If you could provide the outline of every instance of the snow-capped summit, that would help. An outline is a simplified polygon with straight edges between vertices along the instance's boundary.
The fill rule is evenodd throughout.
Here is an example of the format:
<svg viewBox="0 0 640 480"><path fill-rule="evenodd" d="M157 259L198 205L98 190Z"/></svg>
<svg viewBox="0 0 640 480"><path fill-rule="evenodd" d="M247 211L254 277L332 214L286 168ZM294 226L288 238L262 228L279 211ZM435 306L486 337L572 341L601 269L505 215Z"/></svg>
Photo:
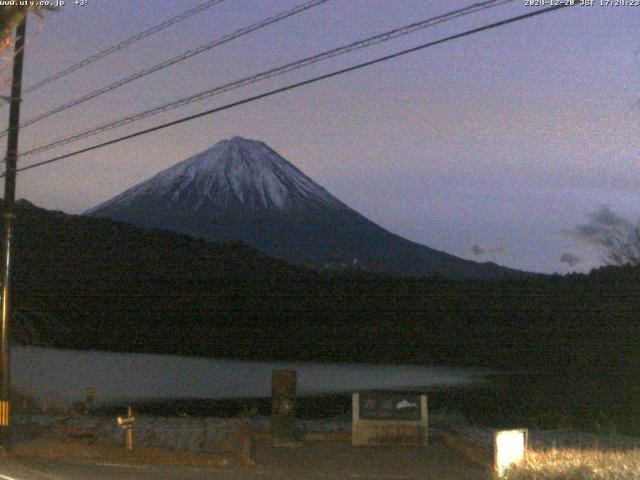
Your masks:
<svg viewBox="0 0 640 480"><path fill-rule="evenodd" d="M272 209L285 210L318 204L331 208L343 208L343 204L264 143L236 136L229 140L223 140L207 150L189 158L159 173L150 179L128 190L111 200L86 212L90 215L105 209L124 207L139 200L141 196L161 197L176 204L188 201L194 210L215 205L222 209L244 206L250 209L268 210Z"/></svg>
<svg viewBox="0 0 640 480"><path fill-rule="evenodd" d="M491 264L481 264L469 261L408 241L381 228L341 202L262 142L236 137L219 142L209 149L177 164L85 213L92 216L107 217L147 228L158 228L215 241L242 241L272 256L317 268L351 268L402 275L421 276L437 273L457 278L492 277L519 273Z"/></svg>

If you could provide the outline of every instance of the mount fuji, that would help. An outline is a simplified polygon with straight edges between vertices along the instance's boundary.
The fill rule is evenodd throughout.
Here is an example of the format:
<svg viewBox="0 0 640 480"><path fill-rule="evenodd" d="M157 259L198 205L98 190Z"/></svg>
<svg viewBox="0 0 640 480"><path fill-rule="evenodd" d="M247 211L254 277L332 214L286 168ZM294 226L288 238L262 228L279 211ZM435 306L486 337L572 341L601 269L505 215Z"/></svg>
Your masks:
<svg viewBox="0 0 640 480"><path fill-rule="evenodd" d="M394 275L417 276L442 275L449 278L489 278L507 276L521 276L527 274L490 263L473 262L412 242L387 231L347 206L262 142L235 137L220 142L209 149L174 165L106 202L84 212L88 216L105 217L130 223L143 228L158 228L218 242L242 241L272 256L318 269L351 268Z"/></svg>

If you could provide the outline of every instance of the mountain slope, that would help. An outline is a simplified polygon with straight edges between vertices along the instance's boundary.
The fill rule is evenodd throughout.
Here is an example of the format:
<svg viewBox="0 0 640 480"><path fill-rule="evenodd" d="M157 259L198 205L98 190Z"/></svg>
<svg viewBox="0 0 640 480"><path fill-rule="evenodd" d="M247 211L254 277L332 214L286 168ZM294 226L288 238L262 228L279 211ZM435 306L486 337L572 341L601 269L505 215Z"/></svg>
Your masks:
<svg viewBox="0 0 640 480"><path fill-rule="evenodd" d="M270 258L250 247L238 243L219 246L192 237L159 230L143 230L132 225L103 218L92 218L49 211L34 206L21 199L16 205L14 268L14 278L19 285L48 286L52 284L67 285L121 285L134 281L142 284L157 282L171 285L174 281L210 284L216 281L268 281L277 278L308 279L317 276L314 272Z"/></svg>
<svg viewBox="0 0 640 480"><path fill-rule="evenodd" d="M210 149L181 162L85 213L90 216L111 218L147 228L158 228L219 242L242 241L272 256L319 269L352 266L367 271L413 276L440 274L453 278L487 278L525 274L489 263L478 263L462 259L407 240L385 230L341 202L262 142L235 138L220 142Z"/></svg>

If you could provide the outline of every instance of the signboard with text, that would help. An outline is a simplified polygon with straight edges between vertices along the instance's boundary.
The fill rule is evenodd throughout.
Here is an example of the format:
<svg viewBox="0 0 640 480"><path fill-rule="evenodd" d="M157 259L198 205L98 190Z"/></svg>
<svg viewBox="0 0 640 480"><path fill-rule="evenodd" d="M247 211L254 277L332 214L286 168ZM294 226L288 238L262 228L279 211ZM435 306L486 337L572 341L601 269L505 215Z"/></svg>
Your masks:
<svg viewBox="0 0 640 480"><path fill-rule="evenodd" d="M357 446L368 445L415 445L426 446L428 441L428 419L427 396L422 393L395 391L364 391L362 392L354 392L352 398L352 444Z"/></svg>
<svg viewBox="0 0 640 480"><path fill-rule="evenodd" d="M378 392L362 392L359 399L360 405L360 419L367 420L381 420L396 421L400 420L415 421L420 421L421 417L421 402L419 394L409 394Z"/></svg>

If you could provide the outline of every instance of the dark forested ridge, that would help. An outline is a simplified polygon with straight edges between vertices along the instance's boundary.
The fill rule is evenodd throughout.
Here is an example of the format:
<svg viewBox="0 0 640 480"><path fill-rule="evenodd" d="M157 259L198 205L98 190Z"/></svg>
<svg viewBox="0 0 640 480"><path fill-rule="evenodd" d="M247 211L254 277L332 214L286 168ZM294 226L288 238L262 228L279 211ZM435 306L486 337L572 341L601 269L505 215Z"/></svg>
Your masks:
<svg viewBox="0 0 640 480"><path fill-rule="evenodd" d="M574 400L592 413L609 408L610 415L637 415L640 395L640 268L604 268L585 275L553 276L519 279L456 281L438 278L408 279L351 272L320 274L271 259L242 244L216 246L193 238L157 231L147 231L106 219L85 218L41 210L22 202L19 207L16 230L15 288L17 312L13 330L16 342L72 348L165 353L237 358L395 362L491 367L543 375L547 377L548 396L575 394Z"/></svg>

